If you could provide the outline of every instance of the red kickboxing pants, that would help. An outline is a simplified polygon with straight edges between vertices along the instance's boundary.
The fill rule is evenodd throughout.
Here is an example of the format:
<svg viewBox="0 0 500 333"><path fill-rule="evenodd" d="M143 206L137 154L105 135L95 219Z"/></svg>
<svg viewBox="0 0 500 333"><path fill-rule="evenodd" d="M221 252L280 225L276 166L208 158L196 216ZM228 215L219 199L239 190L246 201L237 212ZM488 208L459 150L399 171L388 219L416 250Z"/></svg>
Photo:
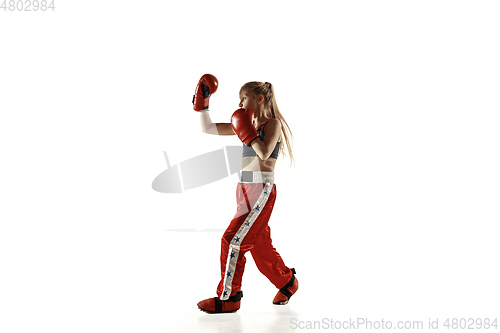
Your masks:
<svg viewBox="0 0 500 333"><path fill-rule="evenodd" d="M237 186L237 211L221 240L221 280L217 289L217 295L222 300L226 300L241 290L242 278L246 261L245 252L250 251L259 271L263 274L279 289L283 287L291 280L293 273L284 263L281 257L272 244L268 222L274 206L277 192L273 172L252 172L251 181L239 182Z"/></svg>

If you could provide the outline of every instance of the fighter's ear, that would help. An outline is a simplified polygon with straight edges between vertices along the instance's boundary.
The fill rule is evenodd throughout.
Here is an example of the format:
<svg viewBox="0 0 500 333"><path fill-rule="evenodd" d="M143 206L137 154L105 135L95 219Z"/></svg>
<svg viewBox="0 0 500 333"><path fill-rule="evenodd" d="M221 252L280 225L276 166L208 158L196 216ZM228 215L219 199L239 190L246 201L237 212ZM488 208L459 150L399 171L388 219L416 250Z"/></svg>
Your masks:
<svg viewBox="0 0 500 333"><path fill-rule="evenodd" d="M261 95L258 95L257 98L258 103L262 103L264 101L264 97L261 93Z"/></svg>

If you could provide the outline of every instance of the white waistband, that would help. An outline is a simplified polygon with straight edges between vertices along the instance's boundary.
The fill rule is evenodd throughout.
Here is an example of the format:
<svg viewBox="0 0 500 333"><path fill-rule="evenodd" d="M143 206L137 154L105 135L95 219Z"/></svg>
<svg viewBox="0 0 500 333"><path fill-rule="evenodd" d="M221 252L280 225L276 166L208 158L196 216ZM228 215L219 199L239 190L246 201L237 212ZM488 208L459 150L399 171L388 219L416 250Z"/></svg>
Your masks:
<svg viewBox="0 0 500 333"><path fill-rule="evenodd" d="M274 183L274 172L264 171L242 171L241 173L240 182L243 183L268 183L266 182Z"/></svg>

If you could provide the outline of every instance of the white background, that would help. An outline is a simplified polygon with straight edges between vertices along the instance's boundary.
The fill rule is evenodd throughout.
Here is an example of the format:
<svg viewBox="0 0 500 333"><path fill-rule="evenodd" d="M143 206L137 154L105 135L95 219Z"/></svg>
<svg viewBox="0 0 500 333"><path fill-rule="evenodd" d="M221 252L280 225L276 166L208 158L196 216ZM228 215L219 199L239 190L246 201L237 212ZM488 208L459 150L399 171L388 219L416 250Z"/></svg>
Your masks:
<svg viewBox="0 0 500 333"><path fill-rule="evenodd" d="M1 209L0 250L0 332L289 332L291 317L306 321L365 317L372 320L422 320L427 324L428 318L493 318L500 313L498 280L500 171L499 143L500 27L498 2L490 1L94 1L57 1L53 12L0 12ZM272 81L279 107L293 131L295 167L280 158L276 171L278 198L271 222L274 244L288 265L296 268L301 287L287 307L271 306L275 288L258 272L249 255L241 310L235 315L210 316L197 311L196 302L214 296L219 274L220 236L234 214L236 176L177 195L154 192L151 181L167 167L162 151L167 151L171 165L227 145L240 144L237 138L204 135L190 101L199 78L204 73L216 74L220 87L210 100L212 121L227 122L238 105L238 90L246 81ZM219 232L169 232L177 228L215 229Z"/></svg>

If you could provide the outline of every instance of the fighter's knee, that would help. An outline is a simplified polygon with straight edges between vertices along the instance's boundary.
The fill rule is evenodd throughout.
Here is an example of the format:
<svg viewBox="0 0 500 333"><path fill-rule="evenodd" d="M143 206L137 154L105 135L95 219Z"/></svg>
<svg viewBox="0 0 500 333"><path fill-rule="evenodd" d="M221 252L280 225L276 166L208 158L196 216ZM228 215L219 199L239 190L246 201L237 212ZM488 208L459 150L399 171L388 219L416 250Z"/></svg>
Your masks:
<svg viewBox="0 0 500 333"><path fill-rule="evenodd" d="M234 236L235 235L224 234L221 238L221 244L222 246L227 248L229 245L231 241Z"/></svg>

